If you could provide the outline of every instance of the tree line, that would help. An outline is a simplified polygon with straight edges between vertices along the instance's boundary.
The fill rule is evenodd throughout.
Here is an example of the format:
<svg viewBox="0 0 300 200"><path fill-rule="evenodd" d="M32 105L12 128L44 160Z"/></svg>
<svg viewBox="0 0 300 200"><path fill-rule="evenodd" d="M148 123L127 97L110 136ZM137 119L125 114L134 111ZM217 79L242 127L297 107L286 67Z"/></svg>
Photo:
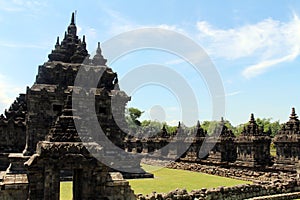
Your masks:
<svg viewBox="0 0 300 200"><path fill-rule="evenodd" d="M147 120L140 121L140 118L144 112L136 108L130 108L126 109L126 121L130 132L137 136L147 137L142 134L148 134L147 136L156 135L162 128L164 126L169 134L173 134L176 130L178 126L173 126L169 125L165 122L162 122ZM263 127L264 132L269 132L272 137L276 135L281 128L282 128L283 124L280 124L279 120L275 121L271 118L256 118L256 122L259 127ZM248 125L249 122L237 125L238 126L233 126L228 120L224 120L225 125L237 136L243 131L244 127ZM219 121L203 121L200 126L210 135L214 130L217 125L218 125ZM193 127L186 127L181 122L181 126L188 129L194 129L196 125Z"/></svg>

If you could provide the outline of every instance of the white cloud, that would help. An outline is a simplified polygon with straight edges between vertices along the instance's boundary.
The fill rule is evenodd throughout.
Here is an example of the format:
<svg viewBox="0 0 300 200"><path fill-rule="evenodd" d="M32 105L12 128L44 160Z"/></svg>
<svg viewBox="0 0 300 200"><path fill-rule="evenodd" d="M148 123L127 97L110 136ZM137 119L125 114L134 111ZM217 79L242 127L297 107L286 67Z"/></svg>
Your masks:
<svg viewBox="0 0 300 200"><path fill-rule="evenodd" d="M280 63L281 63L294 60L298 55L299 57L299 49L297 48L290 54L286 56L279 58L270 60L266 60L254 65L248 67L242 72L243 76L249 79L250 78L254 77L263 73L268 69Z"/></svg>
<svg viewBox="0 0 300 200"><path fill-rule="evenodd" d="M254 60L254 64L245 68L242 73L243 76L247 78L252 78L265 72L274 66L280 63L294 60L299 55L300 41L300 21L296 14L289 22L283 22L269 18L254 24L245 25L240 27L228 29L219 29L215 28L206 21L197 22L197 27L200 32L198 36L201 42L205 44L210 55L227 59L232 60L243 58L250 58Z"/></svg>
<svg viewBox="0 0 300 200"><path fill-rule="evenodd" d="M6 78L2 75L0 73L0 110L0 114L2 114L4 110L4 109L8 109L11 104L18 95L18 94L23 92L24 94L24 88L20 87L13 83L14 82Z"/></svg>

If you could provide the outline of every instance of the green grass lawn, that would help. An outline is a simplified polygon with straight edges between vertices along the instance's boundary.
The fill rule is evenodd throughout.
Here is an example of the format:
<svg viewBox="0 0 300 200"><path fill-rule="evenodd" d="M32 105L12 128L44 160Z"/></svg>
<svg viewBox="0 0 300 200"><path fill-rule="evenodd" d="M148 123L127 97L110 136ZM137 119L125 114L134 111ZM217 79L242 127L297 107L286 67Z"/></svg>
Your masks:
<svg viewBox="0 0 300 200"><path fill-rule="evenodd" d="M275 148L271 148L270 151L271 156L274 156L275 158L276 154L276 149Z"/></svg>
<svg viewBox="0 0 300 200"><path fill-rule="evenodd" d="M72 200L72 181L68 181L66 182L60 182L60 200Z"/></svg>
<svg viewBox="0 0 300 200"><path fill-rule="evenodd" d="M200 189L204 187L209 188L221 186L232 186L240 184L251 183L249 182L227 178L189 171L183 170L178 170L163 168L147 165L143 165L143 168L147 171L153 173L155 177L154 179L133 179L129 180L131 186L135 193L136 194L140 193L145 194L149 194L153 192L153 191L166 193L170 191L178 188L182 189L184 188L190 191L193 189ZM72 182L60 182L60 200L72 200Z"/></svg>
<svg viewBox="0 0 300 200"><path fill-rule="evenodd" d="M135 179L129 180L131 186L135 193L136 194L140 193L145 194L149 194L155 191L160 193L162 192L166 193L170 191L178 188L182 189L184 188L190 191L194 189L209 188L221 186L232 186L240 184L251 183L249 182L227 178L216 176L195 172L188 171L184 170L176 170L172 169L155 167L147 165L143 165L143 168L147 171L153 173L155 177L154 179Z"/></svg>

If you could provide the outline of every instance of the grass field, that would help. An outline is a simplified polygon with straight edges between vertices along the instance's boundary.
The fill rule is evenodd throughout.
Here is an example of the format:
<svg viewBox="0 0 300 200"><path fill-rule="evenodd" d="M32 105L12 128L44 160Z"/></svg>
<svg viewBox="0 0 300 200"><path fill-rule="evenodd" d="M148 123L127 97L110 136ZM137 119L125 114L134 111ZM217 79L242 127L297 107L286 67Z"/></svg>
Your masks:
<svg viewBox="0 0 300 200"><path fill-rule="evenodd" d="M193 189L200 189L204 187L209 188L221 186L232 186L240 184L251 183L249 182L232 179L216 176L200 173L183 170L178 170L163 168L147 165L143 165L143 168L147 171L153 173L155 177L154 179L133 179L129 180L131 186L135 193L136 194L140 193L145 194L149 194L153 192L153 191L166 193L177 188L183 189L184 188L190 191ZM72 182L61 182L60 186L61 192L60 200L72 200Z"/></svg>
<svg viewBox="0 0 300 200"><path fill-rule="evenodd" d="M249 182L232 179L216 176L200 173L183 170L177 170L165 168L160 168L152 166L147 165L143 165L143 168L147 171L149 171L154 174L155 178L153 179L135 179L129 180L131 186L135 193L136 194L140 193L145 194L149 194L153 192L153 191L166 193L177 188L186 189L190 191L193 189L200 189L204 187L209 188L221 186L232 186L247 183L252 183Z"/></svg>
<svg viewBox="0 0 300 200"><path fill-rule="evenodd" d="M70 181L66 182L60 182L60 200L72 200L72 182Z"/></svg>

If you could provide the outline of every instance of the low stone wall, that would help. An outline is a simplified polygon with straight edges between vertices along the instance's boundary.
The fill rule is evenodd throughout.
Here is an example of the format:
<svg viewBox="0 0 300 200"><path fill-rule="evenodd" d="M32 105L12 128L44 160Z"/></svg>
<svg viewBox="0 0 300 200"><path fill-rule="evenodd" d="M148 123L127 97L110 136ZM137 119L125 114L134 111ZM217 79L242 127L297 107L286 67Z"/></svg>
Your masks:
<svg viewBox="0 0 300 200"><path fill-rule="evenodd" d="M285 199L289 200L300 195L300 193L292 193L300 191L299 183L297 180L296 174L280 172L281 173L256 171L247 169L231 168L223 168L219 166L207 166L199 164L179 162L168 163L167 167L175 169L180 169L187 170L221 176L225 177L236 178L244 180L253 181L253 184L246 184L229 187L225 187L221 186L217 188L209 188L211 189L204 188L188 192L184 189L179 189L166 193L153 193L149 195L137 195L137 199L142 200L169 200L173 199L182 200L192 200L196 199L203 200L239 200L262 196L273 195L276 196L268 196L268 199ZM157 162L147 160L148 164ZM286 194L291 193L293 194ZM282 195L275 195L280 194Z"/></svg>
<svg viewBox="0 0 300 200"><path fill-rule="evenodd" d="M296 191L299 191L300 187L298 186L296 181L289 181L287 182L273 182L275 183L270 182L265 184L259 183L240 185L235 186L231 187L222 187L208 189L204 188L198 190L194 190L190 192L183 190L178 189L165 194L166 193L153 193L149 195L137 195L137 199L142 200L169 200L173 199L180 200L192 200L196 199L203 200L241 200L250 198L254 197L270 195L275 194L288 193ZM281 199L290 199L289 195L285 197L281 196Z"/></svg>
<svg viewBox="0 0 300 200"><path fill-rule="evenodd" d="M166 167L174 169L180 169L192 171L196 172L200 172L213 175L232 178L249 181L266 181L287 180L291 180L296 179L296 175L295 173L287 172L269 172L256 170L252 168L236 167L230 167L226 168L219 166L209 165L203 165L194 163L176 162L171 162L173 163L169 163Z"/></svg>

